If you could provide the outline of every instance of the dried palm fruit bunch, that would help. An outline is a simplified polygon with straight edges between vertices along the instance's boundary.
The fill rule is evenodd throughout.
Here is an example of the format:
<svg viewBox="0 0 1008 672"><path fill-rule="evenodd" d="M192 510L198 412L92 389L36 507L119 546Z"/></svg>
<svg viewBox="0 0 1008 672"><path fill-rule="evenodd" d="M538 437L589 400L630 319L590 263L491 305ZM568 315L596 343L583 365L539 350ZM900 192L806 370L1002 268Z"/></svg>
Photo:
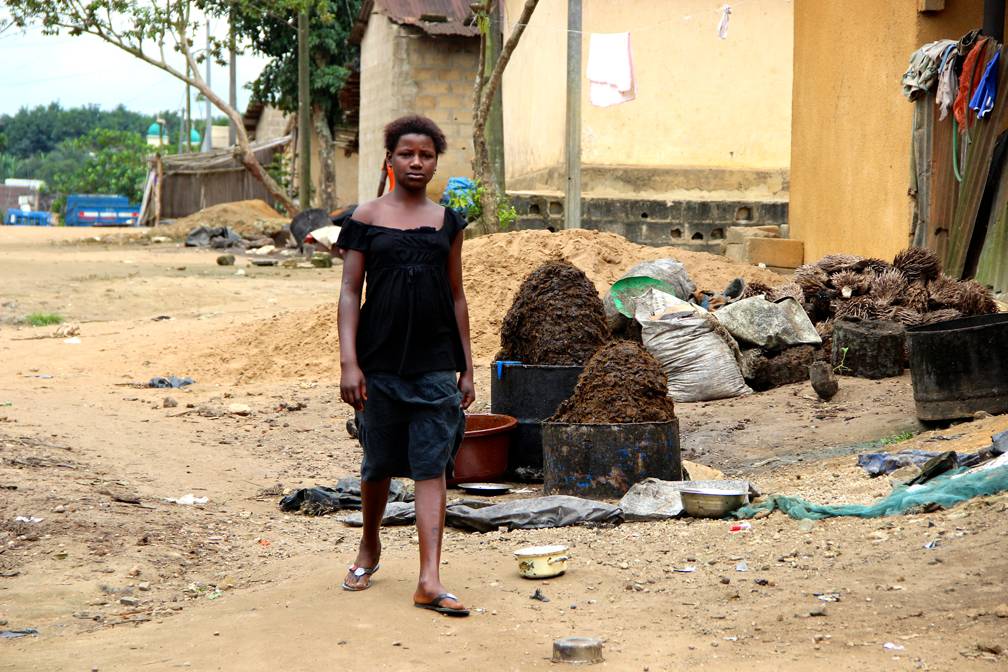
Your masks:
<svg viewBox="0 0 1008 672"><path fill-rule="evenodd" d="M764 284L757 282L750 282L752 283L747 283L742 298L750 298L756 296L769 294L771 288Z"/></svg>
<svg viewBox="0 0 1008 672"><path fill-rule="evenodd" d="M959 281L955 287L956 295L956 302L952 307L958 310L965 316L972 316L993 313L999 311L996 302L988 289L973 280Z"/></svg>
<svg viewBox="0 0 1008 672"><path fill-rule="evenodd" d="M843 270L830 275L828 282L833 288L839 292L840 298L848 299L868 293L870 279L865 274L850 270Z"/></svg>
<svg viewBox="0 0 1008 672"><path fill-rule="evenodd" d="M832 345L834 320L830 319L814 325L816 330L822 341L822 348L832 350Z"/></svg>
<svg viewBox="0 0 1008 672"><path fill-rule="evenodd" d="M911 247L898 253L895 257L892 265L903 273L909 282L921 277L928 281L938 279L942 271L942 263L937 253L929 249L918 247Z"/></svg>
<svg viewBox="0 0 1008 672"><path fill-rule="evenodd" d="M888 321L895 322L909 326L920 324L921 320L921 314L914 310L905 306L901 306L895 305L879 312L880 318Z"/></svg>
<svg viewBox="0 0 1008 672"><path fill-rule="evenodd" d="M855 317L863 319L875 319L877 316L877 310L874 302L868 295L860 295L847 300L840 298L832 300L832 306L836 319L840 319L844 317Z"/></svg>
<svg viewBox="0 0 1008 672"><path fill-rule="evenodd" d="M815 264L808 264L798 267L794 273L794 280L801 288L807 300L820 291L832 291L827 283L828 275L825 271Z"/></svg>
<svg viewBox="0 0 1008 672"><path fill-rule="evenodd" d="M802 289L797 283L791 282L771 288L766 297L768 301L777 301L786 297L792 297L800 303L804 303L805 297Z"/></svg>
<svg viewBox="0 0 1008 672"><path fill-rule="evenodd" d="M817 266L831 275L846 270L858 272L864 270L868 265L868 260L862 257L856 255L842 254L834 254L825 256L815 263Z"/></svg>
<svg viewBox="0 0 1008 672"><path fill-rule="evenodd" d="M879 273L875 273L869 282L869 293L876 303L880 310L895 305L899 305L905 300L908 283L902 272L897 269L891 267Z"/></svg>
<svg viewBox="0 0 1008 672"><path fill-rule="evenodd" d="M928 308L928 292L926 287L921 278L912 282L908 283L902 303L905 306L921 314L927 312Z"/></svg>
<svg viewBox="0 0 1008 672"><path fill-rule="evenodd" d="M867 269L879 274L880 274L892 268L892 264L883 260L875 258L867 258Z"/></svg>
<svg viewBox="0 0 1008 672"><path fill-rule="evenodd" d="M955 279L942 273L939 277L927 283L928 309L931 311L949 308L958 309L957 306L959 298L958 289L959 282Z"/></svg>
<svg viewBox="0 0 1008 672"><path fill-rule="evenodd" d="M926 313L921 315L921 320L920 324L930 324L959 318L963 315L957 310L949 308L945 308Z"/></svg>

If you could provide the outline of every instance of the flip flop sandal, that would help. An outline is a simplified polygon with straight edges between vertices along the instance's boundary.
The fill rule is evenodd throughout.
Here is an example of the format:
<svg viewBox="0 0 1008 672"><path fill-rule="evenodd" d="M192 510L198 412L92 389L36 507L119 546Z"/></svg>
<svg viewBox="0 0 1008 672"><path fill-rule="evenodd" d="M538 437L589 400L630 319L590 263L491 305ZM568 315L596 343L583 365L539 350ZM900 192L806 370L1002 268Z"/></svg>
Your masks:
<svg viewBox="0 0 1008 672"><path fill-rule="evenodd" d="M360 567L353 565L348 570L353 573L356 578L359 578L366 575L370 576L377 572L380 566L380 563L375 565L375 567L371 569ZM356 592L368 589L371 585L370 579L365 586L360 588L352 587L350 586L344 581L342 586L344 590Z"/></svg>
<svg viewBox="0 0 1008 672"><path fill-rule="evenodd" d="M427 604L418 603L414 602L414 606L419 608L432 610L442 614L457 616L468 616L471 612L467 609L454 609L446 607L442 607L441 604L445 599L449 599L459 601L457 597L450 593L445 593L434 598L431 603Z"/></svg>

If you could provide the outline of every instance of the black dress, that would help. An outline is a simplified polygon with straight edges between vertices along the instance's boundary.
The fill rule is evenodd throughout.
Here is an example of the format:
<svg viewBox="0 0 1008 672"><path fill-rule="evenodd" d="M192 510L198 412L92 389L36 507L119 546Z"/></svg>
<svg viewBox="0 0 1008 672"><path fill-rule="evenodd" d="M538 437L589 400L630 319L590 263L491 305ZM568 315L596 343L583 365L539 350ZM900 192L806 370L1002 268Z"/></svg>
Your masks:
<svg viewBox="0 0 1008 672"><path fill-rule="evenodd" d="M467 223L458 213L446 208L442 228L424 227L405 231L348 220L335 245L365 253L366 298L360 314L357 336L357 360L365 376L368 395L358 419L359 438L364 451L360 476L367 483L397 476L423 480L452 475L454 458L466 430L455 373L467 368L446 267L452 243Z"/></svg>

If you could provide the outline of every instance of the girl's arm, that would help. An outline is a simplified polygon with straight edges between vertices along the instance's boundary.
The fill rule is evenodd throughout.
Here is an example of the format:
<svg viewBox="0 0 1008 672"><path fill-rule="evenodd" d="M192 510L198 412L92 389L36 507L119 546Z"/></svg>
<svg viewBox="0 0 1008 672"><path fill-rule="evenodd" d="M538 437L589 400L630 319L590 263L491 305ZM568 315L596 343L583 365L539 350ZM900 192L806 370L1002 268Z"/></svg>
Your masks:
<svg viewBox="0 0 1008 672"><path fill-rule="evenodd" d="M475 401L474 372L471 352L469 316L467 302L463 288L461 253L464 232L460 231L453 242L447 263L446 270L453 294L455 315L465 354L467 370L460 374L458 386L463 395L461 406L465 410Z"/></svg>
<svg viewBox="0 0 1008 672"><path fill-rule="evenodd" d="M338 328L341 372L340 389L341 399L359 411L363 409L363 402L367 397L366 380L358 364L356 352L356 339L360 316L361 298L366 265L366 258L363 252L347 249L345 253L342 275L342 281L338 307Z"/></svg>

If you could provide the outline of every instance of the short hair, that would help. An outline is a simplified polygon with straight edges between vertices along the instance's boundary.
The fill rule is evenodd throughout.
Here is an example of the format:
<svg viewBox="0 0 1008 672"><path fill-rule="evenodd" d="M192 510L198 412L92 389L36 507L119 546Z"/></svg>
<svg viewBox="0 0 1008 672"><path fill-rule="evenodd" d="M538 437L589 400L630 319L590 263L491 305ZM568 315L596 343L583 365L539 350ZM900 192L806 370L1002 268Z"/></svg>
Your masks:
<svg viewBox="0 0 1008 672"><path fill-rule="evenodd" d="M394 152L399 140L403 135L412 134L427 135L433 142L436 155L442 155L447 149L447 141L443 132L434 121L420 115L407 115L390 122L384 129L385 146L388 152Z"/></svg>

